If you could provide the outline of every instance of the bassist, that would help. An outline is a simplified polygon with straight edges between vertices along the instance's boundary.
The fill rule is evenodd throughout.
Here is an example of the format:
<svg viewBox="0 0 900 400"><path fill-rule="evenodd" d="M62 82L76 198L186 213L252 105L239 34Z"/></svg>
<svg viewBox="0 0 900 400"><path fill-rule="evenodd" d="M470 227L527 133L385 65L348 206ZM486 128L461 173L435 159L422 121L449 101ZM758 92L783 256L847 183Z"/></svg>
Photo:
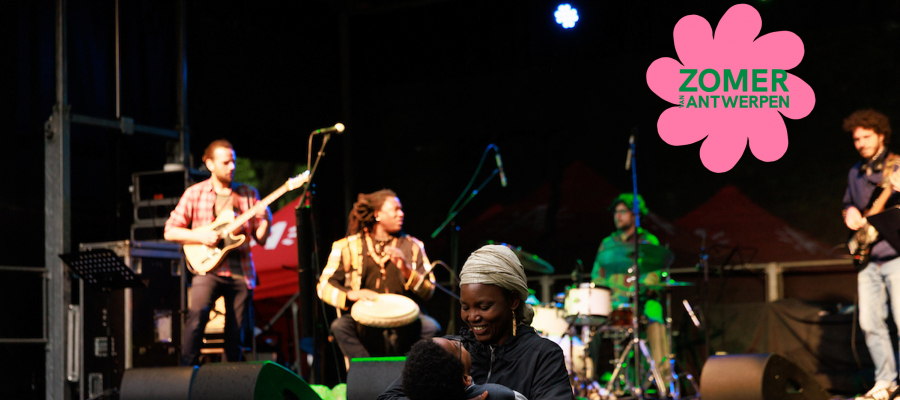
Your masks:
<svg viewBox="0 0 900 400"><path fill-rule="evenodd" d="M228 361L242 361L241 342L242 324L248 322L249 308L257 279L250 251L250 241L247 240L225 258L218 267L204 275L194 275L191 283L190 306L185 326L182 349L181 365L198 365L203 333L217 298L224 295L226 304L225 325L225 356ZM232 146L227 140L216 140L207 147L202 158L211 175L210 179L196 184L186 190L166 224L164 236L166 240L184 244L201 244L215 247L221 236L215 231L190 229L210 224L218 217L226 214L243 213L253 207L259 200L258 191L253 187L233 182L235 166L235 154ZM249 234L260 244L264 244L269 234L271 215L267 206L245 223L237 233Z"/></svg>
<svg viewBox="0 0 900 400"><path fill-rule="evenodd" d="M893 310L895 322L900 323L900 259L896 250L885 240L869 239L856 234L848 246L859 261L858 288L860 326L864 333L867 346L874 362L876 383L873 388L859 399L873 399L886 398L897 386L897 369L887 324L888 301ZM855 148L863 159L850 169L847 189L844 196L844 221L847 227L860 233L868 229L866 216L876 214L897 203L898 194L894 193L894 188L900 188L900 174L896 173L898 156L889 152L886 147L892 134L887 116L871 109L856 111L844 120L843 127L845 131L852 133Z"/></svg>

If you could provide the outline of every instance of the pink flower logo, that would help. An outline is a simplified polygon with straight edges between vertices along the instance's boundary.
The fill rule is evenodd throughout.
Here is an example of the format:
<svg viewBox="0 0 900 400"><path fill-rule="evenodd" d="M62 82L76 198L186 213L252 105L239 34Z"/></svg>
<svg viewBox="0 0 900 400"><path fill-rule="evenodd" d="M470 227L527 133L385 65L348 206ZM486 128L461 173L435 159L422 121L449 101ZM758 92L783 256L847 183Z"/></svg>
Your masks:
<svg viewBox="0 0 900 400"><path fill-rule="evenodd" d="M719 22L714 35L708 20L696 15L686 16L677 23L673 32L675 48L681 62L668 57L655 60L647 70L647 83L651 90L663 99L678 106L663 111L657 125L661 139L673 146L687 145L706 138L700 149L700 157L705 167L714 172L727 172L736 165L748 143L752 154L762 161L769 162L781 159L788 147L787 130L781 115L793 119L803 118L811 112L815 103L814 91L806 82L785 71L798 66L804 55L803 43L797 35L788 31L773 32L759 37L762 21L756 9L749 5L739 4L730 8Z"/></svg>

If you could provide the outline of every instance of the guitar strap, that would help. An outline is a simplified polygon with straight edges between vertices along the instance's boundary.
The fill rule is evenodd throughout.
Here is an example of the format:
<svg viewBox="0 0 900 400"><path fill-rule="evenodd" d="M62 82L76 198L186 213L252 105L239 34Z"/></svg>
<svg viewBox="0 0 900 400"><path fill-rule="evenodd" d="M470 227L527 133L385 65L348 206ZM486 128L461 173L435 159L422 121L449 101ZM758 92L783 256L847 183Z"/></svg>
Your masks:
<svg viewBox="0 0 900 400"><path fill-rule="evenodd" d="M342 257L342 264L345 274L345 286L357 290L361 288L362 268L362 242L358 234L346 238L346 245L341 249Z"/></svg>
<svg viewBox="0 0 900 400"><path fill-rule="evenodd" d="M236 192L236 190L232 189L229 203L223 204L219 207L218 201L220 196L216 193L216 201L214 202L213 213L213 219L217 218L223 210L230 208L233 214L237 205L238 210L240 209L239 205L240 197Z"/></svg>
<svg viewBox="0 0 900 400"><path fill-rule="evenodd" d="M236 190L233 188L231 193L232 205L232 210L234 211L238 211L238 214L241 209L240 204L241 199Z"/></svg>

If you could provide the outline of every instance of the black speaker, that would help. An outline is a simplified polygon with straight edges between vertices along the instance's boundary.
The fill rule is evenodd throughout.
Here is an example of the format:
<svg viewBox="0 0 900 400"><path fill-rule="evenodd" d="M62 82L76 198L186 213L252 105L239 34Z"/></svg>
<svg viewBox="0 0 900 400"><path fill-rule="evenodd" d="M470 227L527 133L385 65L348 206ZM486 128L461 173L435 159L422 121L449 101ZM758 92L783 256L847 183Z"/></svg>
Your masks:
<svg viewBox="0 0 900 400"><path fill-rule="evenodd" d="M347 377L347 400L371 400L375 399L397 379L401 377L406 358L404 357L383 357L379 358L359 358L351 360L351 362Z"/></svg>
<svg viewBox="0 0 900 400"><path fill-rule="evenodd" d="M829 400L829 395L812 377L788 360L776 354L748 354L742 355L712 356L705 364L702 371L700 385L703 400Z"/></svg>
<svg viewBox="0 0 900 400"><path fill-rule="evenodd" d="M286 368L270 361L259 362L204 364L196 373L191 390L191 400L251 399L258 400L320 400L319 396L311 389L303 379Z"/></svg>
<svg viewBox="0 0 900 400"><path fill-rule="evenodd" d="M126 370L119 389L120 400L155 400L159 399L180 400L190 400L191 385L198 367L164 367L162 368L141 368Z"/></svg>
<svg viewBox="0 0 900 400"><path fill-rule="evenodd" d="M209 364L198 367L175 367L131 369L125 372L119 391L121 400L156 400L160 399L175 400L239 399L254 400L320 400L319 396L310 388L304 380L283 366L269 361L258 362Z"/></svg>

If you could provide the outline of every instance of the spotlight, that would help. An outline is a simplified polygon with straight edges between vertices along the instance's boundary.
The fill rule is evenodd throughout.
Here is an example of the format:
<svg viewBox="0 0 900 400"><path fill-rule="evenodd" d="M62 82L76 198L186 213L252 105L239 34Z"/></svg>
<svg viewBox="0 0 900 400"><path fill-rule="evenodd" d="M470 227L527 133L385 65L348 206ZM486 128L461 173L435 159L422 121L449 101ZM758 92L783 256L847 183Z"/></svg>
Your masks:
<svg viewBox="0 0 900 400"><path fill-rule="evenodd" d="M574 8L569 4L560 4L554 14L557 23L561 25L564 29L569 29L574 27L579 18L577 11L578 10Z"/></svg>

